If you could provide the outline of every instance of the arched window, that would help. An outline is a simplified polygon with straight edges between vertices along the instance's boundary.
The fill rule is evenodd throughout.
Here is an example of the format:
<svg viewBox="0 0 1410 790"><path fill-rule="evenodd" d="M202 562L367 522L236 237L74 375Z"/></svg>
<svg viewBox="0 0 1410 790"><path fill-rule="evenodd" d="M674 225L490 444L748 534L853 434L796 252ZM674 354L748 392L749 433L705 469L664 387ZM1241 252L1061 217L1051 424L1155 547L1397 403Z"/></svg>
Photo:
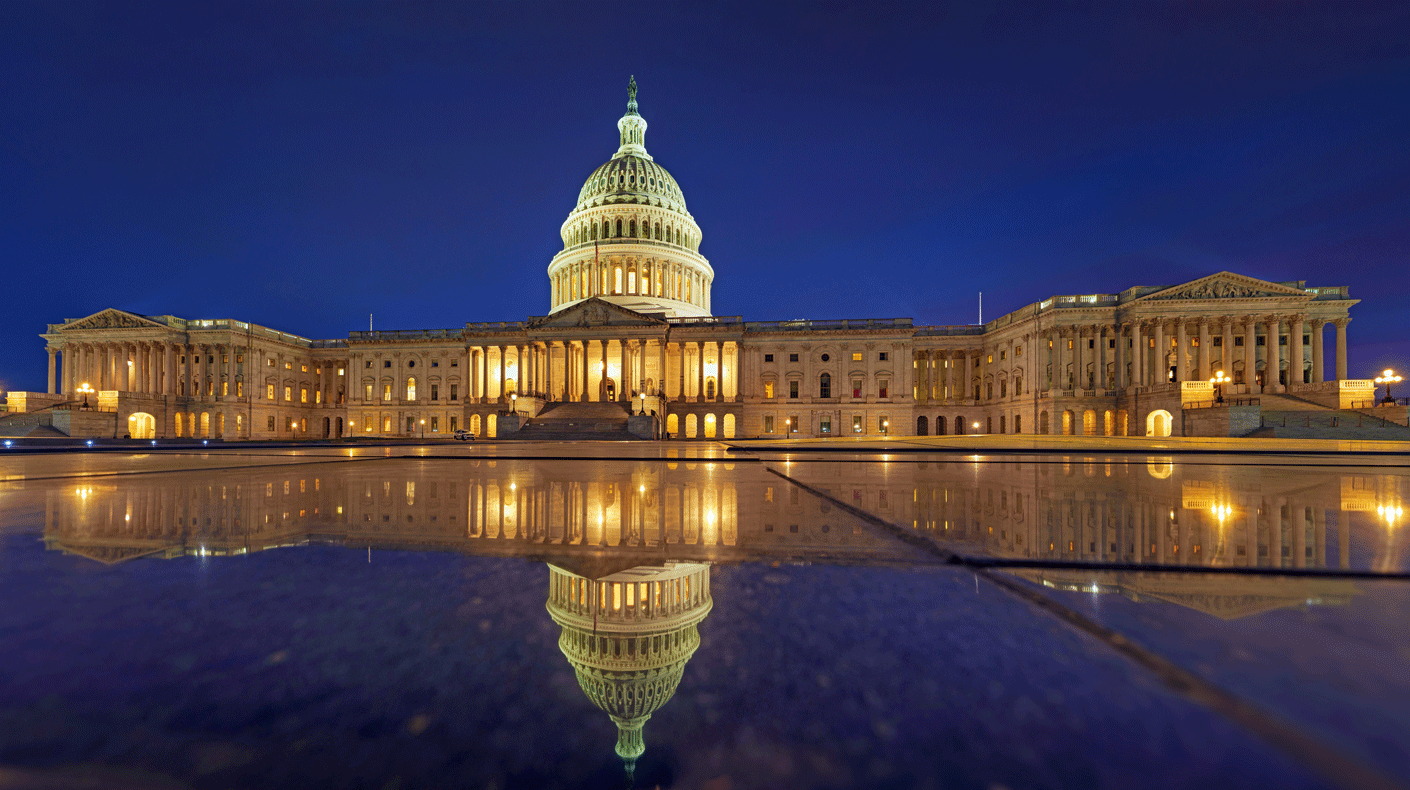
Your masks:
<svg viewBox="0 0 1410 790"><path fill-rule="evenodd" d="M662 231L661 224L657 223L654 229L654 240L662 240Z"/></svg>
<svg viewBox="0 0 1410 790"><path fill-rule="evenodd" d="M619 218L616 223L616 236L622 236L623 227L622 222Z"/></svg>
<svg viewBox="0 0 1410 790"><path fill-rule="evenodd" d="M413 377L408 377L406 384L406 400L411 401L416 400L416 379Z"/></svg>
<svg viewBox="0 0 1410 790"><path fill-rule="evenodd" d="M610 221L604 220L602 225L601 238L606 239L610 237Z"/></svg>
<svg viewBox="0 0 1410 790"><path fill-rule="evenodd" d="M614 268L615 275L614 284L614 289L613 293L618 294L622 293L622 282L623 278L622 274L622 270L620 266Z"/></svg>
<svg viewBox="0 0 1410 790"><path fill-rule="evenodd" d="M636 294L636 273L634 270L627 273L627 293L632 294Z"/></svg>
<svg viewBox="0 0 1410 790"><path fill-rule="evenodd" d="M629 220L628 227L629 233L627 234L631 237L636 237L637 233L637 224L635 219Z"/></svg>
<svg viewBox="0 0 1410 790"><path fill-rule="evenodd" d="M819 377L819 398L824 399L831 399L831 378L829 373L824 372Z"/></svg>
<svg viewBox="0 0 1410 790"><path fill-rule="evenodd" d="M596 224L594 223L591 229L590 236L590 240L594 240L594 241L598 239L598 232Z"/></svg>

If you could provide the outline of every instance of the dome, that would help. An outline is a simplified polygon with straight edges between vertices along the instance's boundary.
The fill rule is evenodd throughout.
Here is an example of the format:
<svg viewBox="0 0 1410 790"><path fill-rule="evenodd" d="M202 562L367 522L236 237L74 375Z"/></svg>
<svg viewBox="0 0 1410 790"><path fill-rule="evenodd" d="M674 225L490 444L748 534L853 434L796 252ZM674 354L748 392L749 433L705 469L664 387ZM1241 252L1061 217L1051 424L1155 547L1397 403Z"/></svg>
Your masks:
<svg viewBox="0 0 1410 790"><path fill-rule="evenodd" d="M594 206L614 204L634 204L666 208L688 218L689 216L682 191L672 176L662 167L647 157L620 153L592 172L581 190L575 211Z"/></svg>
<svg viewBox="0 0 1410 790"><path fill-rule="evenodd" d="M687 209L683 193L675 178L646 151L644 137L648 124L637 110L635 78L630 82L627 112L617 121L620 145L612 158L591 173L580 190L577 203L559 230L563 246L549 264L551 314L591 298L599 298L640 313L679 317L711 316L711 293L714 271L699 251L702 232Z"/></svg>

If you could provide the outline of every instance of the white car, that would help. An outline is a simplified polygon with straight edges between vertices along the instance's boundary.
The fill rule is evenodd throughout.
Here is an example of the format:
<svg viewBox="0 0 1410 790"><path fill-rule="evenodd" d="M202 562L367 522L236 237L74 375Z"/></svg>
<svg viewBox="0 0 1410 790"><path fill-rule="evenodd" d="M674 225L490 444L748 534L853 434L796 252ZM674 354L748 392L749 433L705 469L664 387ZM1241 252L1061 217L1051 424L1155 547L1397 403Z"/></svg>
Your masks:
<svg viewBox="0 0 1410 790"><path fill-rule="evenodd" d="M454 432L454 439L462 441L473 441L476 437L473 432L464 429L460 429Z"/></svg>

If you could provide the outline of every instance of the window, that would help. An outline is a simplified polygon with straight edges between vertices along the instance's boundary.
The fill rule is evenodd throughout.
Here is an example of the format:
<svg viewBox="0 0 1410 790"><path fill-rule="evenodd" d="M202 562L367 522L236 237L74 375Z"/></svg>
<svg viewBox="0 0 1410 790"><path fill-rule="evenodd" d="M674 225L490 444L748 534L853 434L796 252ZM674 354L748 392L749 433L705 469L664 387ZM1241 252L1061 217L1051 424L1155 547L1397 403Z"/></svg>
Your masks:
<svg viewBox="0 0 1410 790"><path fill-rule="evenodd" d="M408 377L406 384L406 400L411 401L416 400L416 379L413 377Z"/></svg>
<svg viewBox="0 0 1410 790"><path fill-rule="evenodd" d="M276 363L274 359L270 358L266 360L268 367L274 367ZM183 357L182 360L183 364L185 361L185 357Z"/></svg>
<svg viewBox="0 0 1410 790"><path fill-rule="evenodd" d="M1234 347L1242 347L1244 344L1244 337L1236 336L1234 339Z"/></svg>
<svg viewBox="0 0 1410 790"><path fill-rule="evenodd" d="M406 417L406 433L414 433L415 429L415 417Z"/></svg>
<svg viewBox="0 0 1410 790"><path fill-rule="evenodd" d="M774 362L774 355L771 353L765 353L764 356L764 362Z"/></svg>
<svg viewBox="0 0 1410 790"><path fill-rule="evenodd" d="M288 431L292 430L293 426L293 422L291 417L285 417L284 430Z"/></svg>
<svg viewBox="0 0 1410 790"><path fill-rule="evenodd" d="M430 364L431 368L436 368L440 365L438 360L433 360Z"/></svg>
<svg viewBox="0 0 1410 790"><path fill-rule="evenodd" d="M383 401L391 401L392 397L392 385L389 383L383 385Z"/></svg>
<svg viewBox="0 0 1410 790"><path fill-rule="evenodd" d="M384 363L384 368L391 368L392 364L390 360L385 360Z"/></svg>
<svg viewBox="0 0 1410 790"><path fill-rule="evenodd" d="M237 379L236 386L236 398L243 397L243 382L238 380Z"/></svg>
<svg viewBox="0 0 1410 790"><path fill-rule="evenodd" d="M410 368L414 368L416 364L416 360L409 360L406 365Z"/></svg>
<svg viewBox="0 0 1410 790"><path fill-rule="evenodd" d="M433 432L438 432L439 428L438 417L434 416L430 418L430 430Z"/></svg>
<svg viewBox="0 0 1410 790"><path fill-rule="evenodd" d="M431 384L430 387L430 400L435 401L439 400L439 384Z"/></svg>
<svg viewBox="0 0 1410 790"><path fill-rule="evenodd" d="M1075 348L1074 340L1069 338L1068 343L1068 349L1071 350Z"/></svg>
<svg viewBox="0 0 1410 790"><path fill-rule="evenodd" d="M863 432L863 417L860 415L854 415L852 418L852 427L853 433L857 433L859 434Z"/></svg>
<svg viewBox="0 0 1410 790"><path fill-rule="evenodd" d="M775 397L774 390L774 382L764 382L764 397L767 399L772 399Z"/></svg>
<svg viewBox="0 0 1410 790"><path fill-rule="evenodd" d="M1006 350L1001 350L1000 355L1000 360L1002 361L1006 359Z"/></svg>
<svg viewBox="0 0 1410 790"><path fill-rule="evenodd" d="M789 362L799 362L799 355L796 353L789 353Z"/></svg>
<svg viewBox="0 0 1410 790"><path fill-rule="evenodd" d="M824 353L820 355L820 359L822 362L826 362L830 361L830 354Z"/></svg>
<svg viewBox="0 0 1410 790"><path fill-rule="evenodd" d="M888 399L888 389L889 381L884 379L881 380L879 380L878 386L879 392L878 397L882 399Z"/></svg>
<svg viewBox="0 0 1410 790"><path fill-rule="evenodd" d="M1284 346L1288 345L1288 336L1284 335L1279 335L1278 339L1278 343L1280 346Z"/></svg>
<svg viewBox="0 0 1410 790"><path fill-rule="evenodd" d="M365 389L364 396L364 401L372 401L374 397L372 384L366 384L364 388Z"/></svg>
<svg viewBox="0 0 1410 790"><path fill-rule="evenodd" d="M824 399L831 399L831 378L829 373L822 373L819 378L819 398Z"/></svg>
<svg viewBox="0 0 1410 790"><path fill-rule="evenodd" d="M392 420L390 416L383 417L383 429L382 429L384 433L391 433L392 429Z"/></svg>
<svg viewBox="0 0 1410 790"><path fill-rule="evenodd" d="M792 415L789 419L789 429L790 433L797 433L800 429L800 423L797 415Z"/></svg>
<svg viewBox="0 0 1410 790"><path fill-rule="evenodd" d="M271 432L275 431L275 417L271 414L267 419L267 430Z"/></svg>
<svg viewBox="0 0 1410 790"><path fill-rule="evenodd" d="M774 433L774 415L764 415L764 433Z"/></svg>
<svg viewBox="0 0 1410 790"><path fill-rule="evenodd" d="M292 401L292 387L289 385L285 385L283 389L284 401Z"/></svg>
<svg viewBox="0 0 1410 790"><path fill-rule="evenodd" d="M239 363L243 363L244 361L244 356L243 354L240 354L236 355L236 362Z"/></svg>
<svg viewBox="0 0 1410 790"><path fill-rule="evenodd" d="M450 366L453 367L458 367L458 360L452 360Z"/></svg>
<svg viewBox="0 0 1410 790"><path fill-rule="evenodd" d="M301 403L308 403L308 389L304 386L301 390Z"/></svg>
<svg viewBox="0 0 1410 790"><path fill-rule="evenodd" d="M1015 352L1015 357L1022 356L1022 346L1015 346L1014 350Z"/></svg>
<svg viewBox="0 0 1410 790"><path fill-rule="evenodd" d="M1007 380L1000 380L1000 397L1006 397L1007 393Z"/></svg>
<svg viewBox="0 0 1410 790"><path fill-rule="evenodd" d="M292 362L286 362L283 367L287 370L292 370Z"/></svg>
<svg viewBox="0 0 1410 790"><path fill-rule="evenodd" d="M859 378L854 378L852 381L852 398L861 398L862 396L863 379Z"/></svg>
<svg viewBox="0 0 1410 790"><path fill-rule="evenodd" d="M308 365L305 364L301 366L301 372L306 373L308 372Z"/></svg>
<svg viewBox="0 0 1410 790"><path fill-rule="evenodd" d="M825 415L820 418L820 433L825 434L831 434L831 424L829 415Z"/></svg>
<svg viewBox="0 0 1410 790"><path fill-rule="evenodd" d="M888 361L889 357L888 352L879 352L878 359L879 357L879 361Z"/></svg>
<svg viewBox="0 0 1410 790"><path fill-rule="evenodd" d="M859 362L863 361L863 356L862 352L852 352L852 361Z"/></svg>
<svg viewBox="0 0 1410 790"><path fill-rule="evenodd" d="M370 359L365 362L365 367L366 369L370 369L373 367L373 363Z"/></svg>
<svg viewBox="0 0 1410 790"><path fill-rule="evenodd" d="M795 380L789 382L789 399L797 399L799 396L799 382Z"/></svg>
<svg viewBox="0 0 1410 790"><path fill-rule="evenodd" d="M228 389L229 385L228 381L222 381L221 386L220 395L224 397L229 395Z"/></svg>
<svg viewBox="0 0 1410 790"><path fill-rule="evenodd" d="M1256 346L1262 346L1266 345L1266 336L1257 336L1256 339Z"/></svg>
<svg viewBox="0 0 1410 790"><path fill-rule="evenodd" d="M452 402L458 399L458 384L449 384L449 398Z"/></svg>
<svg viewBox="0 0 1410 790"><path fill-rule="evenodd" d="M266 387L266 399L274 400L275 396L275 386L272 384L268 384Z"/></svg>
<svg viewBox="0 0 1410 790"><path fill-rule="evenodd" d="M449 431L454 432L458 430L458 418L455 416L451 416L449 419Z"/></svg>

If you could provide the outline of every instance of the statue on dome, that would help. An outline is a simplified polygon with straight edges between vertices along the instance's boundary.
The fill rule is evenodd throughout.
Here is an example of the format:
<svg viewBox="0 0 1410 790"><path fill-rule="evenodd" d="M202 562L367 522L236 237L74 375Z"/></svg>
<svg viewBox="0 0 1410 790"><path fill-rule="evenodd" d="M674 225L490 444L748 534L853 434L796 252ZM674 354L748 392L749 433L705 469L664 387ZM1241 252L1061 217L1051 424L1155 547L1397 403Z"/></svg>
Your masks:
<svg viewBox="0 0 1410 790"><path fill-rule="evenodd" d="M633 75L632 74L629 84L629 100L631 103L635 103L638 88Z"/></svg>

